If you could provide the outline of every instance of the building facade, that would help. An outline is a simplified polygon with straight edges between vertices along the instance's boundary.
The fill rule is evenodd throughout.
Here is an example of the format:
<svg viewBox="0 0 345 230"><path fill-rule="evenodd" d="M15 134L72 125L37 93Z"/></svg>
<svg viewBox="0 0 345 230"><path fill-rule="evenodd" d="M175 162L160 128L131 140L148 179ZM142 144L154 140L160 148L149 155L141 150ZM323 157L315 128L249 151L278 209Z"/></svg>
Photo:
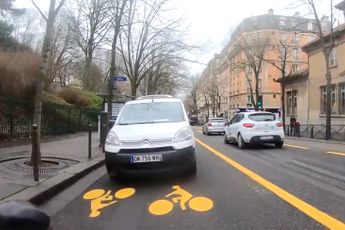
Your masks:
<svg viewBox="0 0 345 230"><path fill-rule="evenodd" d="M207 67L202 74L202 81L206 84L206 79L213 79L212 82L218 82L219 91L222 92L222 99L219 114L231 117L237 112L254 108L252 97L256 94L255 86L256 80L254 76L254 71L251 67L244 63L246 56L242 46L238 45L243 42L247 42L254 37L261 41L265 41L263 45L265 50L263 59L260 66L258 82L258 94L262 99L262 109L274 111L279 111L281 106L281 91L280 84L275 81L281 76L281 71L271 63L273 63L279 66L281 61L282 48L285 47L288 52L285 58L286 64L286 72L296 73L308 67L308 56L302 50L303 46L316 38L313 33L316 29L312 20L301 17L298 13L292 16L287 16L275 15L271 9L267 14L244 19L233 33L231 39L225 48L210 61ZM325 30L328 30L328 19L323 17L322 22L326 25ZM205 99L201 103L201 107L204 107ZM249 52L252 52L253 46L250 46Z"/></svg>

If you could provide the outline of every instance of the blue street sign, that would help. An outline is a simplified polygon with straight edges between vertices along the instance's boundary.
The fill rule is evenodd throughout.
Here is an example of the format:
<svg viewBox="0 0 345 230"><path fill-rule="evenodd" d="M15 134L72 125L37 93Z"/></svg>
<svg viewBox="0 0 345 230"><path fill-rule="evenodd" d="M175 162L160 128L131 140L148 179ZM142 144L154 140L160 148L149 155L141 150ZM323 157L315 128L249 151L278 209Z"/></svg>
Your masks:
<svg viewBox="0 0 345 230"><path fill-rule="evenodd" d="M112 78L114 79L112 80L117 81L127 81L127 77L121 76L117 76Z"/></svg>

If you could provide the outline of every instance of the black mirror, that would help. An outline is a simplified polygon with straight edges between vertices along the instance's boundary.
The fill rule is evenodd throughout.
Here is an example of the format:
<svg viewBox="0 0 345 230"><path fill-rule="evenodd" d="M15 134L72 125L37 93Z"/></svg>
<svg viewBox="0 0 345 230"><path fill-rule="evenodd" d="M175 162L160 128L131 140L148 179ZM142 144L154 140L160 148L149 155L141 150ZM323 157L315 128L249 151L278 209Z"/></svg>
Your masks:
<svg viewBox="0 0 345 230"><path fill-rule="evenodd" d="M227 121L226 123L225 121L225 126L229 126L230 124L231 123Z"/></svg>

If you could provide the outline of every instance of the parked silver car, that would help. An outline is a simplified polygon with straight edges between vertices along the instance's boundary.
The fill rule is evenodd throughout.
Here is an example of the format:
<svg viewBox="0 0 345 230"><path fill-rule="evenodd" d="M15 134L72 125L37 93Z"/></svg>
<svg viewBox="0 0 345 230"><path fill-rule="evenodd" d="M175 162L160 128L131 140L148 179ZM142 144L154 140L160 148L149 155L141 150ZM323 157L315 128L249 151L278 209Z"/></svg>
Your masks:
<svg viewBox="0 0 345 230"><path fill-rule="evenodd" d="M225 118L219 117L213 117L215 118L210 118L207 123L204 124L202 128L203 134L207 135L216 133L220 134L224 134L225 132L224 128L227 121Z"/></svg>

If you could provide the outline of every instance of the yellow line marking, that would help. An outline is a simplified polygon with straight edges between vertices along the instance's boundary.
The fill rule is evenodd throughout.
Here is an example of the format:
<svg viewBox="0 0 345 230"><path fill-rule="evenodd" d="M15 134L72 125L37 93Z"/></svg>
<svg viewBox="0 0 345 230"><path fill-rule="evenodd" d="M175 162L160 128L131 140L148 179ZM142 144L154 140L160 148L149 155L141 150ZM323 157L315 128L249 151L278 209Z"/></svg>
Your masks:
<svg viewBox="0 0 345 230"><path fill-rule="evenodd" d="M307 150L311 148L300 146L288 144L284 144L284 146L296 148L301 149Z"/></svg>
<svg viewBox="0 0 345 230"><path fill-rule="evenodd" d="M345 153L337 152L331 151L329 151L325 153L341 156L345 156Z"/></svg>
<svg viewBox="0 0 345 230"><path fill-rule="evenodd" d="M241 172L267 189L282 199L321 224L331 229L345 229L345 224L324 212L316 208L283 189L267 180L245 167L233 160L226 156L222 153L213 148L196 138L196 142L223 160L227 163Z"/></svg>

